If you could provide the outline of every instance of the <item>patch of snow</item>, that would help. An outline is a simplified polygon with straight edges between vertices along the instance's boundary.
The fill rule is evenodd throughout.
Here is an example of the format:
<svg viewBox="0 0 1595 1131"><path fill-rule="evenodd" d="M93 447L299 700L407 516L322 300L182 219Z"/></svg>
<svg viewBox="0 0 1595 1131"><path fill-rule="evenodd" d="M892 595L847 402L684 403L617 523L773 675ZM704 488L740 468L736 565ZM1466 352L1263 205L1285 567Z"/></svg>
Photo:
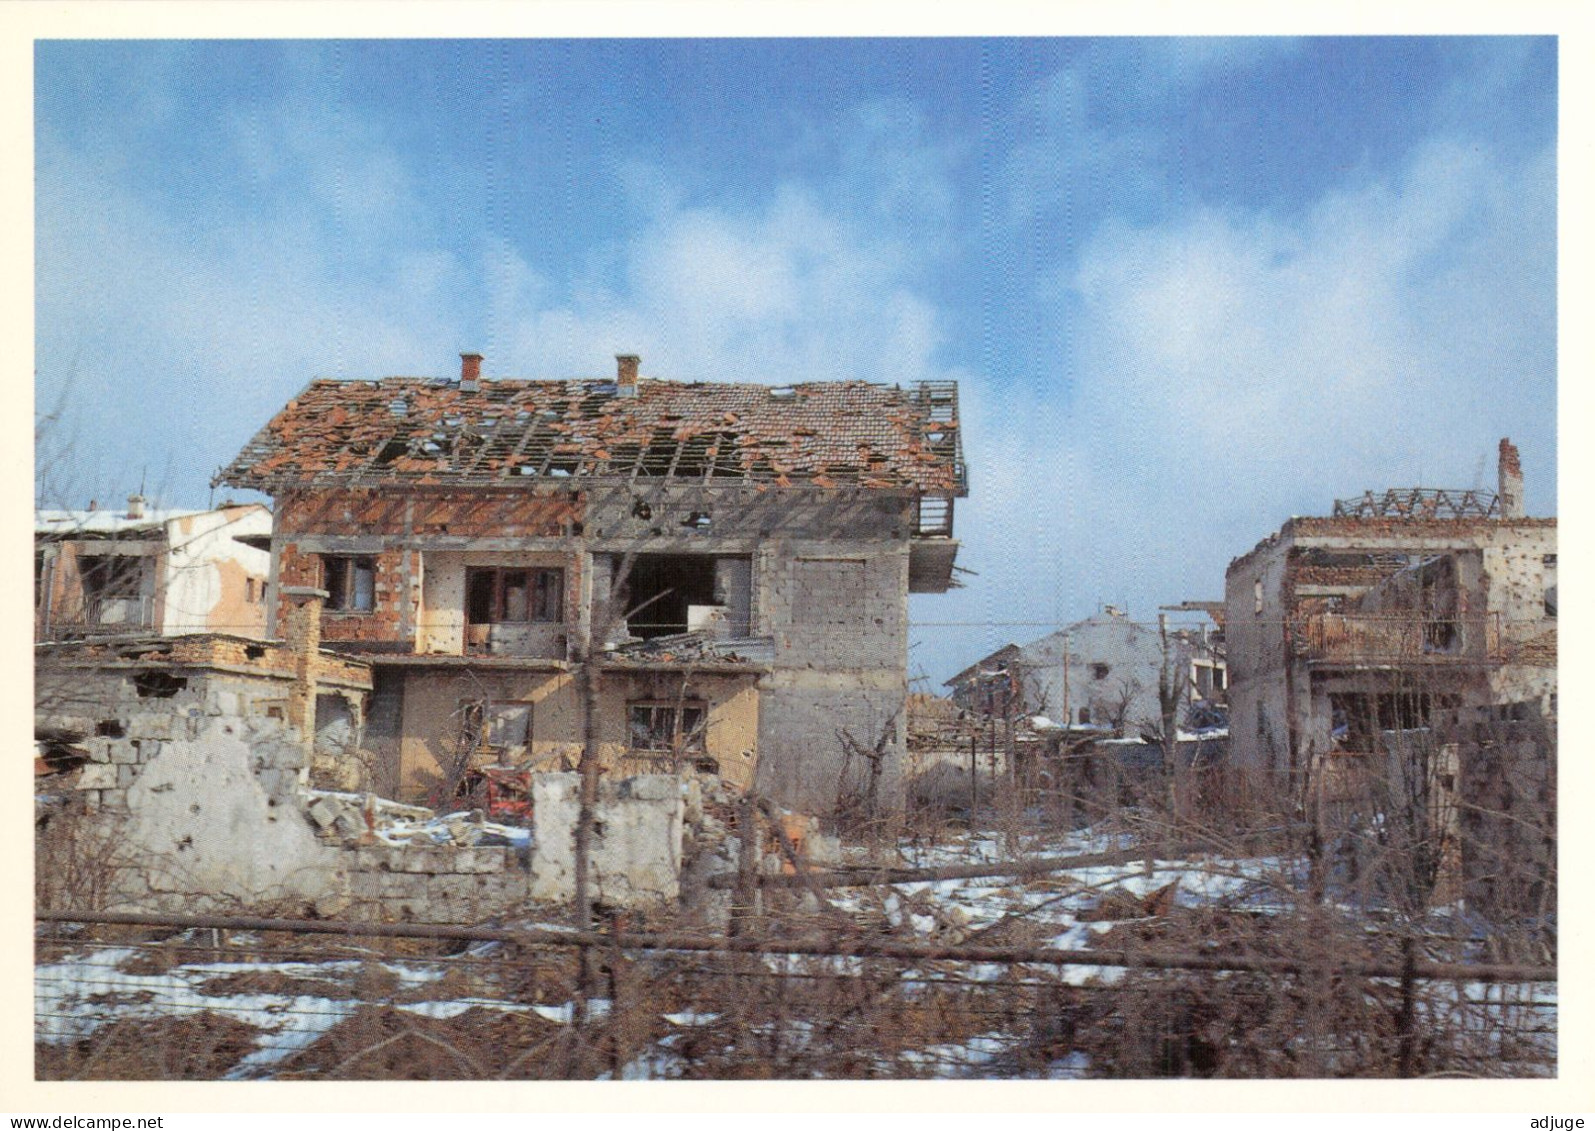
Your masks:
<svg viewBox="0 0 1595 1131"><path fill-rule="evenodd" d="M707 1025L716 1021L722 1016L718 1013L704 1013L689 1010L676 1013L664 1015L664 1019L675 1025L685 1027Z"/></svg>

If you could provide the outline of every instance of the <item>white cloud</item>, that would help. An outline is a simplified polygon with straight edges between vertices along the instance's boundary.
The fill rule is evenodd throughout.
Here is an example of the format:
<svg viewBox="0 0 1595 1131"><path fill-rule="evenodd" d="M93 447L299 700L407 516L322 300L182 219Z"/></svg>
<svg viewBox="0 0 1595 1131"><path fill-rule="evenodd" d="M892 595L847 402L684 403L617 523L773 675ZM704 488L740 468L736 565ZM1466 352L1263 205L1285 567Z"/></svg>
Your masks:
<svg viewBox="0 0 1595 1131"><path fill-rule="evenodd" d="M974 592L922 612L931 619L1039 621L1083 615L1100 603L1129 599L1134 615L1152 617L1158 604L1221 596L1225 564L1294 513L1327 513L1333 498L1393 485L1472 486L1486 458L1482 485L1493 490L1495 441L1510 434L1523 448L1532 509L1553 510L1554 442L1554 155L1549 151L1515 162L1481 147L1436 140L1417 149L1394 178L1331 192L1290 222L1254 212L1199 210L1144 227L1105 223L1083 244L1076 268L1043 295L1049 308L1079 310L1057 371L1076 377L1072 400L1032 389L966 389L966 415L977 496L959 511L967 564L982 571ZM1041 629L1001 627L982 632L988 646L1041 635Z"/></svg>

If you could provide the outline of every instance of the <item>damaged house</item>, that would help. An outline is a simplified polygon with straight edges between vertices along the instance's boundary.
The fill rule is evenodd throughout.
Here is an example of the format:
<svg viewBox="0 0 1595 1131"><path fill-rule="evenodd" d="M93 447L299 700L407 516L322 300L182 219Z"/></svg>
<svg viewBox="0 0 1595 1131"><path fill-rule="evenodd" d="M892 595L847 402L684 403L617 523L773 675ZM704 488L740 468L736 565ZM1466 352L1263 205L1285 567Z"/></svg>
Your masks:
<svg viewBox="0 0 1595 1131"><path fill-rule="evenodd" d="M62 641L121 635L169 636L211 632L258 638L266 635L271 515L264 505L225 505L215 509L150 509L142 495L130 496L126 509L40 510L35 513L34 640Z"/></svg>
<svg viewBox="0 0 1595 1131"><path fill-rule="evenodd" d="M273 495L271 633L292 589L323 592L320 642L371 664L373 689L363 740L376 765L375 787L384 794L439 800L469 773L494 764L550 770L573 767L590 733L615 773L697 766L808 812L827 812L843 791L862 790L867 750L889 789L903 745L909 592L943 592L953 583L953 500L966 494L955 385L828 382L785 386L644 379L636 357L621 356L614 380L486 380L477 354L463 355L460 379L315 380L287 404L216 479ZM598 690L588 711L577 675L587 663Z"/></svg>
<svg viewBox="0 0 1595 1131"><path fill-rule="evenodd" d="M1553 812L1557 615L1557 520L1525 517L1519 454L1508 440L1500 441L1498 492L1419 490L1391 491L1336 502L1332 517L1295 518L1227 568L1226 625L1231 675L1231 758L1240 765L1282 775L1295 796L1357 809L1375 782L1417 774L1408 791L1433 798L1461 793L1465 809L1477 815L1486 791L1492 796L1506 787L1501 819L1522 829L1526 813L1538 820Z"/></svg>
<svg viewBox="0 0 1595 1131"><path fill-rule="evenodd" d="M1139 623L1114 606L1105 606L1102 612L1023 646L1010 644L961 672L945 683L958 706L981 715L1041 715L1069 727L1100 727L1121 734L1156 724L1160 715L1158 684L1164 657L1164 641L1158 626ZM1186 672L1181 711L1194 704L1220 701L1224 698L1225 662L1219 632L1206 627L1170 629L1168 639L1177 666Z"/></svg>

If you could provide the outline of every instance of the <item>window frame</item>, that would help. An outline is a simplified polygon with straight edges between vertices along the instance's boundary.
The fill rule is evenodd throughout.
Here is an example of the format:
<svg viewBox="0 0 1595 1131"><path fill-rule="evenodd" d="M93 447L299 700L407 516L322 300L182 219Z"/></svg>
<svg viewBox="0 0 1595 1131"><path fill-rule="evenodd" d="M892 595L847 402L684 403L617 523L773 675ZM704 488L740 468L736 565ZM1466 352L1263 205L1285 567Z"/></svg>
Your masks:
<svg viewBox="0 0 1595 1131"><path fill-rule="evenodd" d="M708 703L700 699L639 699L626 702L626 724L627 748L632 754L707 757ZM637 712L647 710L653 716L646 729L646 744L638 743ZM662 711L669 714L668 733L660 738L653 737L661 733L656 721Z"/></svg>
<svg viewBox="0 0 1595 1131"><path fill-rule="evenodd" d="M376 611L376 589L377 567L376 557L372 555L344 554L321 554L320 558L321 568L321 588L328 593L325 605L326 612L346 615L368 615ZM369 573L371 587L363 594L357 577L363 570ZM361 604L362 596L367 603Z"/></svg>
<svg viewBox="0 0 1595 1131"><path fill-rule="evenodd" d="M565 569L555 566L472 566L466 568L464 611L466 625L525 624L564 624ZM477 601L473 590L477 579L485 576L492 576L489 619L478 619L475 614ZM524 574L524 617L511 617L512 606L511 587L506 582L512 575Z"/></svg>

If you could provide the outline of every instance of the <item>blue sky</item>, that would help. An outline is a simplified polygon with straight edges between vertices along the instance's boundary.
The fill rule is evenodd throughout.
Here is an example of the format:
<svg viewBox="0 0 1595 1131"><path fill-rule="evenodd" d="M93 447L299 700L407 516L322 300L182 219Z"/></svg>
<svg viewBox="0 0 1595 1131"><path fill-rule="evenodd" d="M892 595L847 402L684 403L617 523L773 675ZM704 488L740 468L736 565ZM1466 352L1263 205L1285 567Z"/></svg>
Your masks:
<svg viewBox="0 0 1595 1131"><path fill-rule="evenodd" d="M35 50L37 405L62 417L47 430L38 489L49 503L117 500L143 480L166 505L203 504L212 472L312 376L455 375L460 350L480 350L488 377L607 375L616 352L638 352L650 377L761 380L953 378L961 383L972 492L957 514L969 587L951 596L915 598L914 669L939 680L1007 640L1028 640L1113 602L1151 619L1160 603L1221 597L1224 567L1292 514L1326 513L1333 498L1391 485L1493 486L1495 441L1509 434L1522 449L1530 513L1555 514L1557 45L1554 39L895 39L278 42L41 42Z"/></svg>

